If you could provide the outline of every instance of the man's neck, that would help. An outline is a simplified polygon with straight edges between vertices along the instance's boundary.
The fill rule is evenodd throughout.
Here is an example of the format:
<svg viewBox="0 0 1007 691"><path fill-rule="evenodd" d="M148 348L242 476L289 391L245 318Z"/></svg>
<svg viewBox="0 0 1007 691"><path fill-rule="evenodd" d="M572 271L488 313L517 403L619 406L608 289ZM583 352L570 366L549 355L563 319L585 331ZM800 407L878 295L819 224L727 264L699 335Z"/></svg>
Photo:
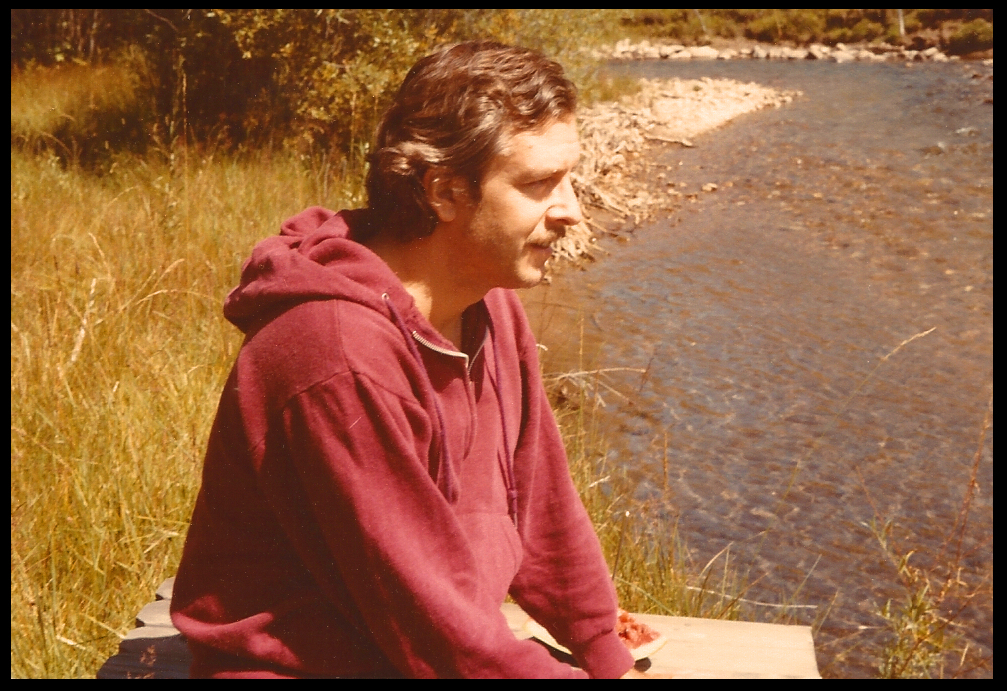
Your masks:
<svg viewBox="0 0 1007 691"><path fill-rule="evenodd" d="M405 243L379 237L365 243L368 247L384 260L402 282L405 289L412 296L419 311L439 333L457 346L461 347L462 327L462 314L468 307L482 299L483 295L460 289L452 279L451 272L446 270L450 264L431 236Z"/></svg>

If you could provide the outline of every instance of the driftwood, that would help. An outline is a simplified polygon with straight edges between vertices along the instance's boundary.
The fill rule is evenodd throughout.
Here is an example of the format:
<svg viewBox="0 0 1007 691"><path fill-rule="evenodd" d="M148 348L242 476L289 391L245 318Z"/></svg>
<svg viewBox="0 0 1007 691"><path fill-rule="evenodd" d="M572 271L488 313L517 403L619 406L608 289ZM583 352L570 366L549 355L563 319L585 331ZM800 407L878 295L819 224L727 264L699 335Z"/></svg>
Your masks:
<svg viewBox="0 0 1007 691"><path fill-rule="evenodd" d="M716 128L741 114L767 107L778 107L793 100L800 92L779 90L734 80L705 78L693 80L641 80L638 92L617 102L604 102L582 109L578 117L583 158L573 177L573 183L585 216L585 221L570 228L565 236L554 244L555 255L562 261L575 263L593 258L598 251L596 232L601 225L591 219L591 213L604 210L621 220L639 224L662 210L673 210L680 202L680 195L654 194L654 183L645 176L644 165L648 142L693 147L692 138Z"/></svg>

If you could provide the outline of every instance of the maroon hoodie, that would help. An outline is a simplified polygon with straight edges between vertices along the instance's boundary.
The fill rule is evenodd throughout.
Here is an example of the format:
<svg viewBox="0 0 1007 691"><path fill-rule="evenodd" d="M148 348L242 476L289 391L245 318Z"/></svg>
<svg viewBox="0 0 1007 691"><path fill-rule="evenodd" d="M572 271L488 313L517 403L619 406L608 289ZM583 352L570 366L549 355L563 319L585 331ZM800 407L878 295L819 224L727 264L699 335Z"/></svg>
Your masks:
<svg viewBox="0 0 1007 691"><path fill-rule="evenodd" d="M477 677L577 677L585 672L554 660L540 644L515 639L499 609L507 593L572 650L590 676L620 676L633 661L615 632L616 598L595 534L570 479L564 450L541 383L535 343L516 294L498 288L465 312L461 354L418 311L400 281L379 257L350 238L364 211L335 213L315 206L284 223L281 234L257 245L223 311L247 336L223 392L209 441L200 490L174 588L172 617L194 651L193 675Z"/></svg>

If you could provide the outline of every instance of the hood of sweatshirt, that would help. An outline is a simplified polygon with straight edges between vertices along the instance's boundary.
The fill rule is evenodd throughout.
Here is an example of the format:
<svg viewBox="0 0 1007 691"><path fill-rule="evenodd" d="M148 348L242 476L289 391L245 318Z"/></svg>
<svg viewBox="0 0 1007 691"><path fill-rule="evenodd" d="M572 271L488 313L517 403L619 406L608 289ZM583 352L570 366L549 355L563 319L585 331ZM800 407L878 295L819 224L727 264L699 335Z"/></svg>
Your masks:
<svg viewBox="0 0 1007 691"><path fill-rule="evenodd" d="M417 341L442 349L456 349L423 316L397 276L380 257L354 239L354 227L360 228L366 221L367 209L336 212L320 207L311 207L282 223L281 233L259 242L243 266L239 285L229 293L224 305L224 316L247 335L264 325L284 311L307 301L338 299L359 303L383 315L400 330L405 344L424 373L423 359L417 347ZM432 477L448 501L454 502L458 495L457 475L446 440L447 430L442 404L427 374L421 387L426 390L420 402L429 412L437 430L431 460ZM516 506L513 483L508 488L512 506Z"/></svg>
<svg viewBox="0 0 1007 691"><path fill-rule="evenodd" d="M336 212L320 207L311 207L282 223L281 234L259 242L242 268L240 284L229 293L224 305L224 316L245 333L289 307L311 300L343 299L365 305L392 319L391 308L397 309L414 329L426 337L432 335L423 332L432 330L415 309L414 301L388 266L369 249L353 240L353 226L359 227L368 211L364 209ZM437 334L434 341L444 340Z"/></svg>

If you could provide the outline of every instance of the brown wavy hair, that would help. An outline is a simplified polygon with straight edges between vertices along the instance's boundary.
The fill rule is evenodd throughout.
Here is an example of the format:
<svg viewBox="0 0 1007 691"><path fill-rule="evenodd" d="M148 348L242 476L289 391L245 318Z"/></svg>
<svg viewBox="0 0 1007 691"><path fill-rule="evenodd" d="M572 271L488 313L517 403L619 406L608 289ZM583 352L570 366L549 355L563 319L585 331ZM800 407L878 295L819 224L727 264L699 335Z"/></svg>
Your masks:
<svg viewBox="0 0 1007 691"><path fill-rule="evenodd" d="M422 177L431 166L441 166L468 180L475 199L479 198L479 184L492 158L500 151L506 134L537 129L576 112L577 88L565 77L562 66L531 50L490 41L476 41L447 46L419 60L409 72L378 127L366 183L370 213L370 234L390 234L403 243L432 234L438 218L428 203Z"/></svg>

